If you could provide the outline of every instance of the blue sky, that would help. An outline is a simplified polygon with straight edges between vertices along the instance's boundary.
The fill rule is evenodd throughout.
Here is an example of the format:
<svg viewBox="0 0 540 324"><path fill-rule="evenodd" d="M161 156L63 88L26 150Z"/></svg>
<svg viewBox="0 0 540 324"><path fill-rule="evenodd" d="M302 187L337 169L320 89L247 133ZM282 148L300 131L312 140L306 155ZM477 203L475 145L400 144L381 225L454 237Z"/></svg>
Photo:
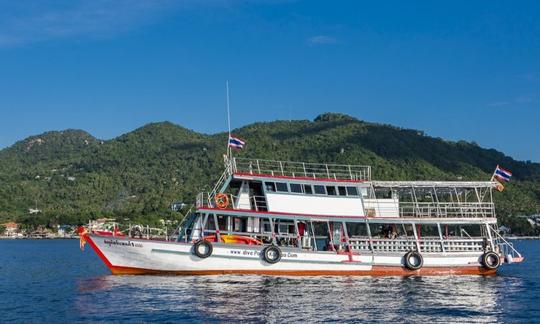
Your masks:
<svg viewBox="0 0 540 324"><path fill-rule="evenodd" d="M231 83L232 128L253 122L281 119L312 119L322 112L343 112L364 120L424 130L430 135L447 139L474 141L485 147L498 149L520 160L540 161L540 1L388 1L379 3L358 1L213 1L153 1L97 0L18 1L0 0L0 149L23 138L49 130L72 128L84 129L99 138L109 139L150 122L168 120L198 131L212 133L226 130L225 80Z"/></svg>

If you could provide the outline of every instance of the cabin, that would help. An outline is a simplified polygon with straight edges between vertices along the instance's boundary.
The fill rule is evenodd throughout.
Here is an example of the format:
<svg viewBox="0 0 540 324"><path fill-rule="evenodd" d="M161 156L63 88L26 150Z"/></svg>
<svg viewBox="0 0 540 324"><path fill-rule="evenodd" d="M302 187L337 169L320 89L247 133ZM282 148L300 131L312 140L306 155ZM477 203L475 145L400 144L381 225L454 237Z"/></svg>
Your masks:
<svg viewBox="0 0 540 324"><path fill-rule="evenodd" d="M232 243L240 241L246 244L268 244L314 251L407 251L412 249L423 252L477 252L485 249L487 242L485 238L491 227L496 228L496 219L492 195L493 182L372 181L370 166L328 164L232 158L212 192L197 195L196 211L186 218L178 237L179 241L189 242L204 239L216 242Z"/></svg>

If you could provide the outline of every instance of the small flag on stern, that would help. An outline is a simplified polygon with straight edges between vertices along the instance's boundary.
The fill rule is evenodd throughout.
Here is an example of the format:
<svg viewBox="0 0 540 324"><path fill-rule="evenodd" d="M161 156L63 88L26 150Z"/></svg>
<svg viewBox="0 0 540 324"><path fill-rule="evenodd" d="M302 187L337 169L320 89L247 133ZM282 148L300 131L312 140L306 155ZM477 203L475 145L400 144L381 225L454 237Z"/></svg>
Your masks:
<svg viewBox="0 0 540 324"><path fill-rule="evenodd" d="M502 192L505 188L503 184L496 178L493 179L493 180L495 183L495 189L499 191L500 192Z"/></svg>
<svg viewBox="0 0 540 324"><path fill-rule="evenodd" d="M496 169L494 173L494 177L501 181L508 182L512 176L512 172L503 168L498 165L497 165Z"/></svg>
<svg viewBox="0 0 540 324"><path fill-rule="evenodd" d="M236 137L232 136L230 136L229 139L229 147L238 149L242 149L244 147L245 143L246 142Z"/></svg>

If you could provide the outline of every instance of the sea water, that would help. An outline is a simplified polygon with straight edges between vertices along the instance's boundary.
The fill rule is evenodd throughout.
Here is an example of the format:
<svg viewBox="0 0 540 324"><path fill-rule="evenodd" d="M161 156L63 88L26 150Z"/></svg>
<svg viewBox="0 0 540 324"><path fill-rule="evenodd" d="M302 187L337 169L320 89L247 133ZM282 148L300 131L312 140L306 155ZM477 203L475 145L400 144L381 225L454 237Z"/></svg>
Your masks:
<svg viewBox="0 0 540 324"><path fill-rule="evenodd" d="M53 322L76 321L153 322L157 321L176 322L307 322L324 321L347 322L517 322L540 322L540 241L515 241L515 247L525 255L525 263L503 266L497 276L373 277L289 277L224 275L218 276L112 276L103 263L88 246L85 252L80 252L78 240L0 240L0 322Z"/></svg>

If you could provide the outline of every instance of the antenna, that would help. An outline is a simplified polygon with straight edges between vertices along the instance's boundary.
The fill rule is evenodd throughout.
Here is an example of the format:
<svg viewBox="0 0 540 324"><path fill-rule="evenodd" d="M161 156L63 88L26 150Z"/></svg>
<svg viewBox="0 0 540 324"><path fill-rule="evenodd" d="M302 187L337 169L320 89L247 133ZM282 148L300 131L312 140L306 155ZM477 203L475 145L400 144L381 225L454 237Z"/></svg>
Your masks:
<svg viewBox="0 0 540 324"><path fill-rule="evenodd" d="M226 91L227 111L228 130L227 147L227 157L232 157L232 151L229 145L229 141L231 136L231 130L230 113L229 94L229 84L227 79L226 84Z"/></svg>

